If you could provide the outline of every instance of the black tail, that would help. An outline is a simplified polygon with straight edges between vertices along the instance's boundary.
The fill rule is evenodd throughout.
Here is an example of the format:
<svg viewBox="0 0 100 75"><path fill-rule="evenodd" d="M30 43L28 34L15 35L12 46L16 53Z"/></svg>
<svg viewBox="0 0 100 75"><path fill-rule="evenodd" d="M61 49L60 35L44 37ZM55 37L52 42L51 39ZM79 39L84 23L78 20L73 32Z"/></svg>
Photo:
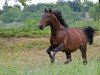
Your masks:
<svg viewBox="0 0 100 75"><path fill-rule="evenodd" d="M93 44L93 38L95 31L96 30L91 27L88 27L84 29L85 32L90 46L91 45Z"/></svg>

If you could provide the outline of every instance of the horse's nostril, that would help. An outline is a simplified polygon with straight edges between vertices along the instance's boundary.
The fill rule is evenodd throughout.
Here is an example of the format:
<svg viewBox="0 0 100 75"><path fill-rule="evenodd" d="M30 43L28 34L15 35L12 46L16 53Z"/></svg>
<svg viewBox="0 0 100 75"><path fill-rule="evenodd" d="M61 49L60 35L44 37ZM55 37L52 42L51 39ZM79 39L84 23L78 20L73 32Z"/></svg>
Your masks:
<svg viewBox="0 0 100 75"><path fill-rule="evenodd" d="M39 25L39 28L42 29L43 29L43 25Z"/></svg>

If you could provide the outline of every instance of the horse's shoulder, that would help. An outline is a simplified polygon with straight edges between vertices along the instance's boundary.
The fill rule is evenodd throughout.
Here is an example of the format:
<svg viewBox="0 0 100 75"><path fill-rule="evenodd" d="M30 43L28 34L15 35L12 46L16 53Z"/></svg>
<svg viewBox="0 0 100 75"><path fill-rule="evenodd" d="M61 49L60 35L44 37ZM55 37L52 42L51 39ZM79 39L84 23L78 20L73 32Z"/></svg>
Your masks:
<svg viewBox="0 0 100 75"><path fill-rule="evenodd" d="M53 42L57 40L56 39L55 36L51 35L50 40L51 41Z"/></svg>

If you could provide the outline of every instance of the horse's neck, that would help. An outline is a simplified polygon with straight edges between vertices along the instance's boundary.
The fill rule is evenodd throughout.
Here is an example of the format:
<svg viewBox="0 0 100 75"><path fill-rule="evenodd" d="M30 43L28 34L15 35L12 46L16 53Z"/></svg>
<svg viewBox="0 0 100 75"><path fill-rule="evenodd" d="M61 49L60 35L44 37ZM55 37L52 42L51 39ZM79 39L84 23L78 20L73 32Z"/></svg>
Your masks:
<svg viewBox="0 0 100 75"><path fill-rule="evenodd" d="M51 27L51 31L52 35L54 35L59 31L64 28L65 28L65 27L61 25L61 24L56 17L54 17L52 18L53 24L49 27Z"/></svg>

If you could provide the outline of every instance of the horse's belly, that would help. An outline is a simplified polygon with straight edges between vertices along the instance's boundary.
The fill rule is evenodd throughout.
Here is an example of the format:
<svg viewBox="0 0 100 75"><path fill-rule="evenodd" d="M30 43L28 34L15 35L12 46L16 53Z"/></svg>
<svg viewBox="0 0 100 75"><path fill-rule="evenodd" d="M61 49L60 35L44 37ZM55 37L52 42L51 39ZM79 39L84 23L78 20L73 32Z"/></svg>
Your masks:
<svg viewBox="0 0 100 75"><path fill-rule="evenodd" d="M72 45L67 45L65 49L64 48L65 53L66 51L69 52L73 52L77 50L80 46L80 44L70 44Z"/></svg>

